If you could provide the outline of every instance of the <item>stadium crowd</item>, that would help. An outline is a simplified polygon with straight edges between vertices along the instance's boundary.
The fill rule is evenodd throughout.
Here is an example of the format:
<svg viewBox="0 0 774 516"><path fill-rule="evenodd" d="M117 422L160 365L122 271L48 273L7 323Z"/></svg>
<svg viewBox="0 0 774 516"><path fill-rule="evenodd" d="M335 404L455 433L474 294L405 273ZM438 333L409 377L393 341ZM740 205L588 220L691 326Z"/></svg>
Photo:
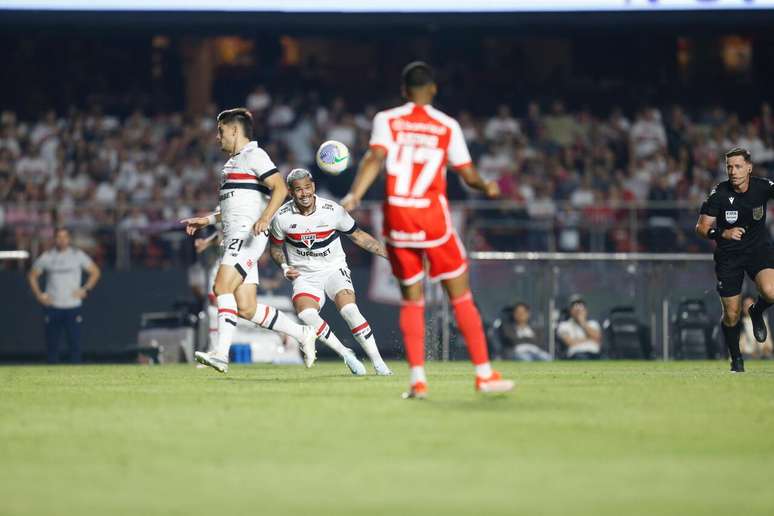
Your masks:
<svg viewBox="0 0 774 516"><path fill-rule="evenodd" d="M645 107L631 114L614 107L606 113L567 108L560 99L544 104L529 101L525 106L502 105L486 116L448 110L459 119L474 159L482 175L499 183L505 202L467 209L467 225L479 227L471 239L473 248L510 250L707 251L711 246L692 235L698 207L713 185L724 177L722 152L736 145L750 149L759 175L767 176L774 171L774 117L769 104L763 104L757 116L744 120L716 105L691 113L679 106ZM224 159L215 142L215 105L199 117L179 113L147 115L138 110L123 118L102 112L98 105L87 111L48 112L35 120L20 120L12 110L0 114L0 249L33 249L59 225L70 226L79 245L89 248L98 263L110 266L116 259L117 234L126 234L131 262L147 267L164 267L179 259L183 242L177 221L199 210L210 209L216 202L217 177ZM245 104L254 114L258 139L285 174L293 167L314 168L314 151L321 141L334 138L348 145L357 159L367 150L371 120L379 105L355 109L339 98L324 103L313 93L285 98L258 86L246 97ZM320 193L337 198L344 194L352 178L347 174L336 177L318 175ZM449 188L452 200L475 200L475 195L451 178ZM381 189L370 189L375 200Z"/></svg>

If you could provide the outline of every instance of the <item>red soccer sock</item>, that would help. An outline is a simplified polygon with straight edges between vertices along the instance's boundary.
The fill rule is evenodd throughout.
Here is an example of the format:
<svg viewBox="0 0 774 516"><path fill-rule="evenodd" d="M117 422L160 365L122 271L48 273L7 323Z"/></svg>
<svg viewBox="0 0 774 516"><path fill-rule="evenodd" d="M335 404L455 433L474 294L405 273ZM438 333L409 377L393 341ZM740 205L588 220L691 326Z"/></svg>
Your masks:
<svg viewBox="0 0 774 516"><path fill-rule="evenodd" d="M405 301L401 307L399 324L403 337L406 353L406 359L411 367L423 366L425 356L424 341L425 331L424 308L424 300L420 301Z"/></svg>
<svg viewBox="0 0 774 516"><path fill-rule="evenodd" d="M473 302L472 293L469 291L456 299L450 300L453 306L456 322L465 341L471 361L475 365L486 364L489 360L486 339L479 311Z"/></svg>

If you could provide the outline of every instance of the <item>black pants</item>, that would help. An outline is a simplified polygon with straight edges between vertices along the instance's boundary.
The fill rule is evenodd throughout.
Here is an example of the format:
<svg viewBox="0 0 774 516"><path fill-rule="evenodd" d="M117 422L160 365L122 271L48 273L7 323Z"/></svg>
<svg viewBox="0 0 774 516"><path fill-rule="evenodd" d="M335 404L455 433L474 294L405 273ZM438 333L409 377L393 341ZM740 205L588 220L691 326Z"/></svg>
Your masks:
<svg viewBox="0 0 774 516"><path fill-rule="evenodd" d="M82 317L80 308L65 309L51 308L45 308L45 332L47 351L47 359L48 363L59 363L59 344L62 332L64 331L69 349L69 358L71 363L81 363L81 351L80 346Z"/></svg>

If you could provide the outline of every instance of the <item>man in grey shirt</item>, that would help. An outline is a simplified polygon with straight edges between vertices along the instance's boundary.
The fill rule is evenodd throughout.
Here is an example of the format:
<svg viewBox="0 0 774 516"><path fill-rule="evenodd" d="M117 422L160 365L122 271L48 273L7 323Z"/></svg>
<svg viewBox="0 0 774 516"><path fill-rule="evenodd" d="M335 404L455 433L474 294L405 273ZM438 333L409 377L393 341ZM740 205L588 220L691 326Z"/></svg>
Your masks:
<svg viewBox="0 0 774 516"><path fill-rule="evenodd" d="M48 362L55 363L59 361L58 347L62 331L65 331L70 353L70 362L77 363L81 360L80 337L82 320L81 309L82 302L100 279L100 270L86 253L70 245L70 232L65 228L58 228L55 232L55 246L38 257L28 275L28 280L33 293L45 310L45 331ZM44 293L40 288L39 279L42 274L46 274L46 288ZM82 285L82 273L84 269L88 274L87 282Z"/></svg>

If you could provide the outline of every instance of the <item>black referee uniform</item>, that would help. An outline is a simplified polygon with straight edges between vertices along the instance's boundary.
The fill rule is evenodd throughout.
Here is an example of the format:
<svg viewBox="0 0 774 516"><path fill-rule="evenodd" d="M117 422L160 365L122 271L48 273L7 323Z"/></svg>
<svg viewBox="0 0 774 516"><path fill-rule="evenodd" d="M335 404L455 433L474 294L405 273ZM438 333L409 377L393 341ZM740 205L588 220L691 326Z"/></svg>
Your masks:
<svg viewBox="0 0 774 516"><path fill-rule="evenodd" d="M774 181L751 176L748 191L741 193L734 191L729 181L722 182L713 189L701 208L701 214L716 217L716 225L720 233L730 228L739 227L746 229L740 241L717 238L717 246L714 255L718 294L722 297L731 297L741 294L745 272L752 280L763 269L774 268L774 250L766 228L767 202L774 194Z"/></svg>

